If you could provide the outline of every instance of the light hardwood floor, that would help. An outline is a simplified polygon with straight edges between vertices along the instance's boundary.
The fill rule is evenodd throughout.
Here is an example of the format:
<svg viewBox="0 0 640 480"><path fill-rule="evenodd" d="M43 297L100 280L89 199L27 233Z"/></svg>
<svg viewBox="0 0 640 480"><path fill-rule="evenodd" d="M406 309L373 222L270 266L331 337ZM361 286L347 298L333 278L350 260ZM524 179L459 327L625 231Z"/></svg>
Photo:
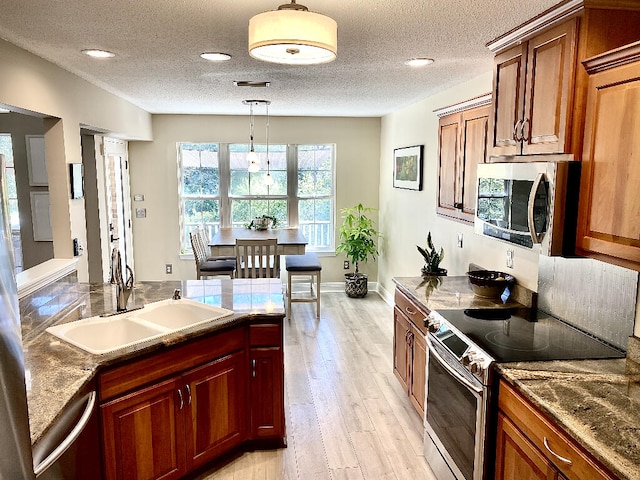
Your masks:
<svg viewBox="0 0 640 480"><path fill-rule="evenodd" d="M286 418L288 448L272 451L258 451L246 453L223 466L199 476L196 480L235 480L380 479L418 479L435 480L422 454L423 424L392 373L392 352L393 322L392 309L373 291L363 299L350 299L343 293L322 293L322 312L320 320L315 319L315 304L293 304L293 319L285 321L285 374Z"/></svg>

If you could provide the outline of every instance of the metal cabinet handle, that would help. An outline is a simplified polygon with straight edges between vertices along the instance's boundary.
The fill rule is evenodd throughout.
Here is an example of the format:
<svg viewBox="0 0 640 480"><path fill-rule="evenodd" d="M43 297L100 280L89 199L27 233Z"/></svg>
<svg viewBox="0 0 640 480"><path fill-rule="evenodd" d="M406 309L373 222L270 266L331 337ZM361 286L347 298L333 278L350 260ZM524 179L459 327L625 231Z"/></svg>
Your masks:
<svg viewBox="0 0 640 480"><path fill-rule="evenodd" d="M463 204L460 202L454 202L454 208L457 209L461 209L463 208Z"/></svg>
<svg viewBox="0 0 640 480"><path fill-rule="evenodd" d="M521 140L528 141L530 140L530 135L531 131L530 126L530 121L527 117L523 122L521 128L521 137L520 135ZM526 136L525 133L525 126L529 126L530 127L526 129Z"/></svg>
<svg viewBox="0 0 640 480"><path fill-rule="evenodd" d="M179 410L182 410L184 406L184 402L183 395L181 389L178 389L179 400L180 400Z"/></svg>
<svg viewBox="0 0 640 480"><path fill-rule="evenodd" d="M190 388L189 384L186 384L185 387L188 396L187 399L187 405L191 405L192 401L191 389Z"/></svg>
<svg viewBox="0 0 640 480"><path fill-rule="evenodd" d="M568 465L572 465L572 461L571 460L561 456L556 453L549 447L547 438L546 435L543 439L543 442L545 447L548 451L550 453L557 459Z"/></svg>
<svg viewBox="0 0 640 480"><path fill-rule="evenodd" d="M518 122L514 125L513 134L513 140L517 142L523 141L521 135L519 138L518 133L519 129L520 131L520 125L521 127L522 120L518 120Z"/></svg>
<svg viewBox="0 0 640 480"><path fill-rule="evenodd" d="M256 378L256 361L254 358L252 361L252 377Z"/></svg>
<svg viewBox="0 0 640 480"><path fill-rule="evenodd" d="M411 315L414 315L418 312L414 310L407 306L406 308L405 306L405 311Z"/></svg>
<svg viewBox="0 0 640 480"><path fill-rule="evenodd" d="M89 393L87 400L87 404L83 413L75 426L66 438L41 462L34 468L34 472L37 477L45 471L63 455L67 450L77 439L87 425L93 412L96 400L96 392L94 391Z"/></svg>

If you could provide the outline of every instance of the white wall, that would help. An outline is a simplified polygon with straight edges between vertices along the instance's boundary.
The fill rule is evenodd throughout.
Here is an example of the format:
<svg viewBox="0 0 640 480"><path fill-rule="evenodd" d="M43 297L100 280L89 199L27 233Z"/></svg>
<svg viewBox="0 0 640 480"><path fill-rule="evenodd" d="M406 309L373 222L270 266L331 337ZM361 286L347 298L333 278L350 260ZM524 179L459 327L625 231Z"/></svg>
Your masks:
<svg viewBox="0 0 640 480"><path fill-rule="evenodd" d="M405 276L419 276L424 261L416 249L416 245L424 246L429 230L437 247L442 246L445 252L445 259L442 265L452 275L464 275L468 270L469 261L490 269L506 270L506 251L508 247L515 250L513 273L521 284L532 290L537 290L538 254L493 240L485 239L474 234L473 226L436 216L438 145L438 119L433 110L479 96L492 91L492 73L488 72L482 76L383 117L381 127L380 186L380 229L384 233L383 254L379 263L378 280L387 298L393 294L394 286L391 278ZM419 192L392 188L393 149L418 144L424 144L423 190ZM463 249L456 247L458 232L463 232Z"/></svg>
<svg viewBox="0 0 640 480"><path fill-rule="evenodd" d="M180 248L176 142L201 142L248 143L249 116L163 115L153 115L154 142L129 142L131 194L144 194L145 202L132 202L132 208L146 208L146 218L133 218L134 254L137 280L195 279L195 265L192 259L179 259ZM339 209L361 203L367 206L378 207L378 198L380 143L380 118L276 117L270 117L270 144L336 143L336 172L337 224L341 223ZM323 282L344 282L343 256L322 256L321 260L323 267ZM374 281L377 275L377 262L370 262L361 269ZM168 276L163 268L169 263L173 265L173 274ZM262 136L257 132L256 141L260 144Z"/></svg>
<svg viewBox="0 0 640 480"><path fill-rule="evenodd" d="M62 69L5 41L0 40L0 104L4 104L24 113L37 112L49 118L45 118L45 135L53 236L54 240L54 255L58 258L72 258L72 238L77 237L86 245L85 210L83 200L70 200L69 176L67 163L81 163L80 130L81 125L108 132L113 136L131 139L151 139L151 115L122 99L97 87ZM88 280L88 270L86 256L82 256L78 263L78 278L82 281Z"/></svg>

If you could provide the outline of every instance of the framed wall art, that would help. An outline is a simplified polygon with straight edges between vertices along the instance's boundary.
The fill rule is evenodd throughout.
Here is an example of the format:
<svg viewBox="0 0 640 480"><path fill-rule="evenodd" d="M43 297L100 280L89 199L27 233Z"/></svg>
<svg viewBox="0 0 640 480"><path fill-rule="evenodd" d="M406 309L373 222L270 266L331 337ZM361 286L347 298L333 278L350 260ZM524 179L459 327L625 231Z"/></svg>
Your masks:
<svg viewBox="0 0 640 480"><path fill-rule="evenodd" d="M393 187L414 190L422 190L423 145L415 145L417 146L406 147L394 149L393 174Z"/></svg>

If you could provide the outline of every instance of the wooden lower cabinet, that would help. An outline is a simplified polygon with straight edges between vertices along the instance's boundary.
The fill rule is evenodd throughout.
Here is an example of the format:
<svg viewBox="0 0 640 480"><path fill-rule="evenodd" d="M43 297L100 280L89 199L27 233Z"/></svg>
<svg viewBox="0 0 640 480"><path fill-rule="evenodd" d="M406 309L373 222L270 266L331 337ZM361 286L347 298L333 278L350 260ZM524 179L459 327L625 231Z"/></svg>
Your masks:
<svg viewBox="0 0 640 480"><path fill-rule="evenodd" d="M500 380L498 400L499 409L497 426L495 476L495 480L535 480L540 479L557 480L614 480L615 477L610 474L587 452L582 449L576 442L553 423L506 381Z"/></svg>
<svg viewBox="0 0 640 480"><path fill-rule="evenodd" d="M179 378L174 378L135 392L107 403L101 406L105 475L105 479L178 479L186 473L186 459L184 445L184 415L179 406L178 390L180 386Z"/></svg>
<svg viewBox="0 0 640 480"><path fill-rule="evenodd" d="M284 380L281 322L237 327L142 359L124 363L106 371L99 376L104 467L104 479L132 480L177 479L251 440L278 440L277 446L285 445ZM258 332L266 332L269 346L249 347L255 337L259 346L265 335L250 335L252 326Z"/></svg>
<svg viewBox="0 0 640 480"><path fill-rule="evenodd" d="M424 417L426 372L427 348L425 333L418 325L423 324L425 316L403 293L396 290L396 305L394 309L394 349L393 356L394 362L393 367L394 373L403 388L407 393L414 407L421 417Z"/></svg>
<svg viewBox="0 0 640 480"><path fill-rule="evenodd" d="M250 349L251 367L251 426L251 432L252 438L257 440L272 439L282 439L285 433L284 404L284 382L282 364L282 349L275 347L268 347L264 348L254 348Z"/></svg>
<svg viewBox="0 0 640 480"><path fill-rule="evenodd" d="M245 409L243 405L245 394L244 352L240 351L232 354L193 370L181 377L185 394L185 437L188 471L196 468L245 441L246 432L245 423Z"/></svg>

